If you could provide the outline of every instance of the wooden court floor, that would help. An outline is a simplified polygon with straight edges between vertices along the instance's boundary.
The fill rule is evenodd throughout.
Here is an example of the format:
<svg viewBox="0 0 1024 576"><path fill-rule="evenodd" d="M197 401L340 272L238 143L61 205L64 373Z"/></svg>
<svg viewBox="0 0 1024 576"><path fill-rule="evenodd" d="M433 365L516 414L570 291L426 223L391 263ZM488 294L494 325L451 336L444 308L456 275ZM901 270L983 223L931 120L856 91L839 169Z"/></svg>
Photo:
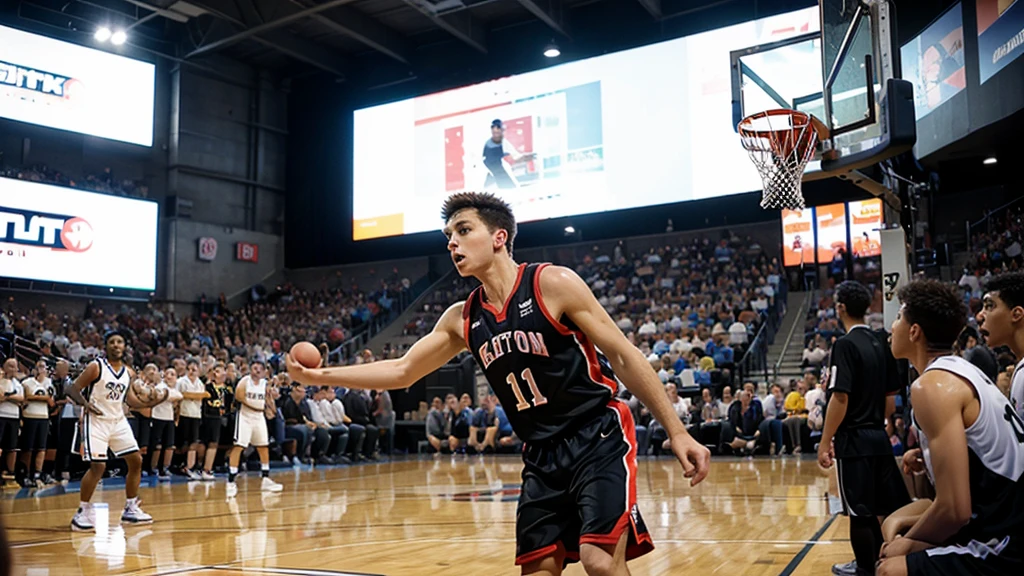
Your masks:
<svg viewBox="0 0 1024 576"><path fill-rule="evenodd" d="M100 509L96 534L70 532L69 522L78 501L76 484L34 492L5 490L0 505L16 561L14 573L35 576L85 576L114 574L214 576L249 575L425 575L462 574L515 575L514 522L521 466L518 457L443 456L343 467L287 469L272 473L285 492L267 497L259 492L259 473L240 480L238 497L228 501L222 476L214 483L186 482L142 486L143 508L155 517L153 525L121 527L117 522L125 495L117 480L98 490L94 502L108 502L111 522L104 528ZM825 495L829 482L812 459L715 459L709 480L691 489L674 459L640 459L637 491L641 510L655 540L655 551L629 564L634 575L828 575L832 564L852 559L846 518L830 516ZM584 570L576 563L564 573L582 575Z"/></svg>

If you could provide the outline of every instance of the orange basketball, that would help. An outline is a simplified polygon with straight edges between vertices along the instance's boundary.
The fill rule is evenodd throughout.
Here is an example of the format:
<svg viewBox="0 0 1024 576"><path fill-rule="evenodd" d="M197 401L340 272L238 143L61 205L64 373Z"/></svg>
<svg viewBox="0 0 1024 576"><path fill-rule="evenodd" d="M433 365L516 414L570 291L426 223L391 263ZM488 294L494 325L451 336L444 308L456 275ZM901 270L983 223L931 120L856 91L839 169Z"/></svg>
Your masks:
<svg viewBox="0 0 1024 576"><path fill-rule="evenodd" d="M298 362L307 368L316 368L320 366L321 362L321 355L319 350L311 343L303 341L295 344L290 351L291 356Z"/></svg>

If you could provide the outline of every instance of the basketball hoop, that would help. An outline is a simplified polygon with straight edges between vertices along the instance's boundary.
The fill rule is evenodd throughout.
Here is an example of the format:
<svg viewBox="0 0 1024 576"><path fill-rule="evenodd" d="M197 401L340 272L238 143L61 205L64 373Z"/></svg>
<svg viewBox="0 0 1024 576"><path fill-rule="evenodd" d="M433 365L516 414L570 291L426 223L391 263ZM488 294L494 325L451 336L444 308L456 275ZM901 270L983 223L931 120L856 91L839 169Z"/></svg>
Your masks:
<svg viewBox="0 0 1024 576"><path fill-rule="evenodd" d="M828 138L829 130L821 121L809 114L794 110L776 109L756 113L745 118L737 125L742 144L749 154L762 178L763 192L761 207L765 209L786 209L797 210L806 208L801 188L801 182L806 165L814 155L818 142Z"/></svg>

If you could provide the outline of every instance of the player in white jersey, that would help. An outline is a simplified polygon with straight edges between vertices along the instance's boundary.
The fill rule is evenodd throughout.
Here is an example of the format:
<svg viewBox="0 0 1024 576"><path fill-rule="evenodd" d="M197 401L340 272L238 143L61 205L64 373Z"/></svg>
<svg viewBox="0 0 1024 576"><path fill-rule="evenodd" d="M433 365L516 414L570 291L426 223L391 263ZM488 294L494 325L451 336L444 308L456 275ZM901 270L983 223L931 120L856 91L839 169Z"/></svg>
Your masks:
<svg viewBox="0 0 1024 576"><path fill-rule="evenodd" d="M1024 427L1007 400L983 372L963 358L951 355L952 346L966 322L967 311L954 285L928 280L911 282L899 291L901 309L892 327L892 350L895 358L908 359L920 376L911 386L912 421L920 440L920 448L911 449L904 457L905 466L915 472L927 472L934 485L937 497L931 502L914 502L892 516L904 516L908 531L883 545L877 576L912 576L1007 575L1024 573Z"/></svg>
<svg viewBox="0 0 1024 576"><path fill-rule="evenodd" d="M124 459L128 467L125 485L127 501L120 520L132 523L148 523L153 519L139 507L138 495L142 461L138 446L124 412L124 402L135 408L151 407L167 398L167 392L153 393L136 384L134 371L123 362L126 340L119 332L108 332L104 338L106 356L88 365L67 391L68 396L85 407L80 425L82 458L90 463L90 468L81 481L81 503L71 523L73 530L87 531L94 529L95 515L90 501L94 491L105 470L108 447L116 457ZM88 390L88 399L83 394L83 390Z"/></svg>
<svg viewBox="0 0 1024 576"><path fill-rule="evenodd" d="M1024 272L1019 271L1000 274L992 278L986 285L982 311L978 314L979 330L986 335L989 347L994 348L1007 345L1018 361L1011 379L1010 401L1019 418L1024 419Z"/></svg>
<svg viewBox="0 0 1024 576"><path fill-rule="evenodd" d="M279 493L284 487L269 478L270 463L269 456L269 440L266 419L268 414L276 414L273 398L267 393L267 380L268 372L265 362L253 362L250 367L249 375L243 377L236 386L235 397L238 406L235 419L234 445L229 457L229 477L227 487L228 498L233 497L237 494L236 480L241 452L250 445L256 447L260 459L262 480L261 490Z"/></svg>
<svg viewBox="0 0 1024 576"><path fill-rule="evenodd" d="M16 378L18 370L17 360L12 357L4 361L0 375L0 453L6 454L7 472L13 481L17 455L20 425L20 404L25 401L23 385Z"/></svg>

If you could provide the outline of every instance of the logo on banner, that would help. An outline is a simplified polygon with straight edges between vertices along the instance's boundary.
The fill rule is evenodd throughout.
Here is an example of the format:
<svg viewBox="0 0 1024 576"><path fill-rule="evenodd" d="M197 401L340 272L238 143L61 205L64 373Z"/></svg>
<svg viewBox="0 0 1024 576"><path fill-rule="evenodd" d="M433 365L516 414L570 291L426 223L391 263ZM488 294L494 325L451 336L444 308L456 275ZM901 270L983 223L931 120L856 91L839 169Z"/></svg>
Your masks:
<svg viewBox="0 0 1024 576"><path fill-rule="evenodd" d="M198 259L205 261L213 261L216 257L218 250L218 244L216 239L211 237L202 237L198 239Z"/></svg>
<svg viewBox="0 0 1024 576"><path fill-rule="evenodd" d="M245 261L254 263L258 262L258 245L244 242L238 242L236 245L236 259L240 261Z"/></svg>
<svg viewBox="0 0 1024 576"><path fill-rule="evenodd" d="M0 84L5 84L33 92L65 99L70 99L82 83L76 79L22 66L0 60Z"/></svg>
<svg viewBox="0 0 1024 576"><path fill-rule="evenodd" d="M883 275L884 297L887 302L892 302L896 296L900 276L900 272L893 272L891 273L887 273Z"/></svg>
<svg viewBox="0 0 1024 576"><path fill-rule="evenodd" d="M30 246L43 247L61 251L84 252L92 247L94 240L94 232L90 223L81 217L43 213L4 207L0 207L0 242Z"/></svg>

